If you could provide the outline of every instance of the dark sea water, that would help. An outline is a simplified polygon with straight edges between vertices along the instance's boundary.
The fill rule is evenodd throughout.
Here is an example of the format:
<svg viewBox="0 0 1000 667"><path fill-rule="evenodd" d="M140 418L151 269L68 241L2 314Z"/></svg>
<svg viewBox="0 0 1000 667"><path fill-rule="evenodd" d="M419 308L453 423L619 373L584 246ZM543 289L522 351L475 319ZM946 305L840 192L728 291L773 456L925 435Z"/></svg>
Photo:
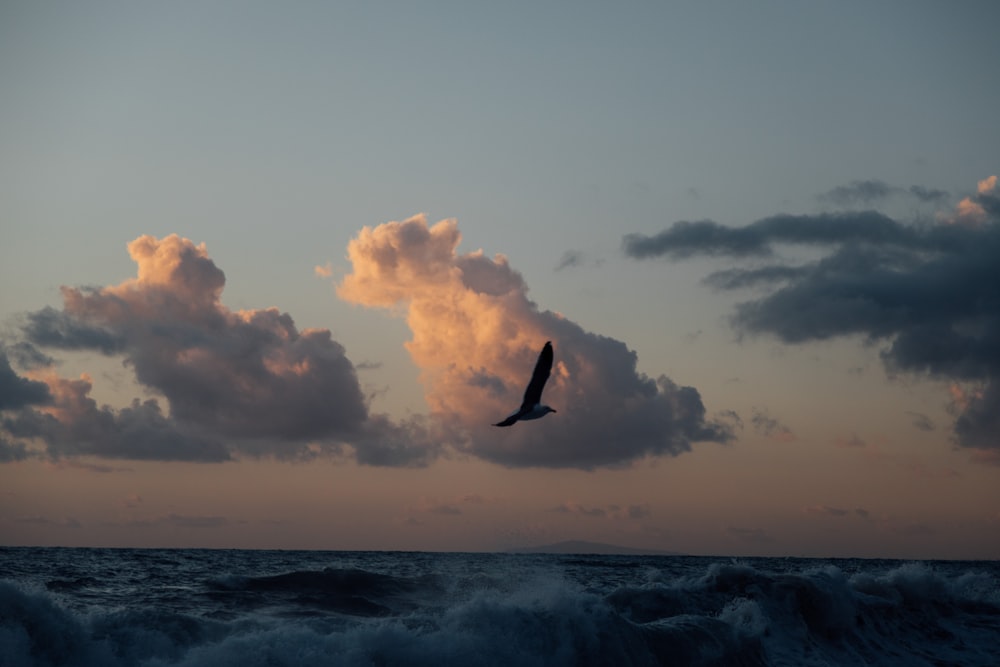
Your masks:
<svg viewBox="0 0 1000 667"><path fill-rule="evenodd" d="M0 665L160 666L401 665L924 665L1000 666L1000 562L909 562L905 561L441 553L0 548Z"/></svg>

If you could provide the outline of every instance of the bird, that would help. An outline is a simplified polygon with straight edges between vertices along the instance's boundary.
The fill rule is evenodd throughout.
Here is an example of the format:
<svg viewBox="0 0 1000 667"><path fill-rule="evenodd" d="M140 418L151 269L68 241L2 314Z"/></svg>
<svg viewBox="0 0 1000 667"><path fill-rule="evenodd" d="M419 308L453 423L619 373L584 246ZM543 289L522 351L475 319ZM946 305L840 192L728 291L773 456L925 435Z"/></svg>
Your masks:
<svg viewBox="0 0 1000 667"><path fill-rule="evenodd" d="M509 427L517 421L539 419L549 413L555 413L556 410L546 405L541 404L541 397L544 386L550 374L553 361L553 350L551 341L547 341L539 354L531 379L525 391L522 404L518 410L502 421L492 425L499 427Z"/></svg>

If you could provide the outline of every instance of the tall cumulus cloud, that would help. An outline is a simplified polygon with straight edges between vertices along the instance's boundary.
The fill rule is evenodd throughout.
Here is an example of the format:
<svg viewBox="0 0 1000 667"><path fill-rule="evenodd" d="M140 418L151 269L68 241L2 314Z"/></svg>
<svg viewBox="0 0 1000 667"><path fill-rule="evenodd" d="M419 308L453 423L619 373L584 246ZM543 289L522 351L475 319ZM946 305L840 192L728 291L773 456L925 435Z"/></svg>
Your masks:
<svg viewBox="0 0 1000 667"><path fill-rule="evenodd" d="M352 270L337 286L338 295L349 302L405 314L413 338L405 346L419 369L431 418L447 433L450 444L466 453L507 466L573 467L587 469L625 464L647 456L678 455L699 441L727 442L733 437L727 421L708 419L700 395L694 387L681 386L665 376L651 378L637 370L637 354L620 341L586 331L558 313L540 310L528 297L528 287L502 254L489 258L480 251L458 254L460 236L455 220L445 220L430 226L422 215L362 230L347 248ZM537 422L499 430L489 426L518 407L539 351L546 340L554 341L555 363L543 399L559 412Z"/></svg>
<svg viewBox="0 0 1000 667"><path fill-rule="evenodd" d="M742 260L744 265L709 274L705 281L719 289L753 288L763 295L739 303L731 320L739 331L771 334L788 343L801 343L855 334L882 345L882 359L889 372L920 374L952 382L953 436L957 445L981 450L983 461L1000 462L1000 194L995 175L980 182L976 192L962 199L953 212L940 215L934 223L908 223L874 211L771 216L740 227L728 227L711 221L679 222L652 236L632 234L623 238L624 253L635 259L662 257L677 259L699 255L723 256ZM818 260L798 264L779 258L780 247L803 244L823 252ZM833 190L845 199L867 201L882 195L882 190L867 182Z"/></svg>
<svg viewBox="0 0 1000 667"><path fill-rule="evenodd" d="M232 311L220 302L226 276L209 257L205 246L174 235L159 239L145 235L127 245L138 268L136 276L117 285L99 288L62 287L63 307L43 309L26 315L21 346L54 350L91 350L122 357L141 385L159 395L124 408L99 407L91 397L91 378L69 380L37 368L22 378L12 372L6 353L0 365L0 381L4 398L3 428L10 442L41 441L49 457L84 455L131 459L224 461L237 454L300 458L322 452L341 453L348 447L360 462L387 465L415 465L433 458L435 449L418 420L396 424L383 415L370 415L351 362L327 329L298 330L290 316L274 308Z"/></svg>

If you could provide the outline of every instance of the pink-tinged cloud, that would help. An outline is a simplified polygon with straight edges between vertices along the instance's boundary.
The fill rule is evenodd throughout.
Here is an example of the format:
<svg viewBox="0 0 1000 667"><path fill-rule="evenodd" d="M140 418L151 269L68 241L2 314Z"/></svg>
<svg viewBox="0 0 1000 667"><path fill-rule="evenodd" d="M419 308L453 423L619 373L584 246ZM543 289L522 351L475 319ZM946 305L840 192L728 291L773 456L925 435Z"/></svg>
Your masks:
<svg viewBox="0 0 1000 667"><path fill-rule="evenodd" d="M233 311L220 302L226 276L208 256L206 247L175 235L160 239L145 235L127 245L137 268L137 277L103 288L62 287L63 310L47 308L28 315L24 333L34 346L62 349L90 349L124 358L139 383L165 398L165 407L155 397L119 410L99 406L89 397L90 379L68 380L51 376L40 377L51 395L50 404L20 411L10 422L12 437L41 439L51 457L82 455L137 459L223 461L237 454L297 458L352 451L361 463L413 466L431 459L436 449L417 420L396 424L383 415L370 415L351 362L327 329L297 329L290 315L275 308Z"/></svg>
<svg viewBox="0 0 1000 667"><path fill-rule="evenodd" d="M620 341L586 331L556 312L540 310L528 297L528 286L503 255L488 257L480 251L458 254L460 236L455 220L444 220L430 227L423 215L364 229L347 246L352 269L337 287L338 295L347 301L404 315L413 335L405 347L420 371L431 418L447 432L450 446L481 458L509 466L573 467L586 469L625 464L647 456L678 455L699 441L728 442L733 436L727 423L708 420L698 390L678 385L664 375L654 380L636 370L637 356ZM542 420L499 430L490 425L517 409L541 347L551 339L556 357L543 399L558 412Z"/></svg>
<svg viewBox="0 0 1000 667"><path fill-rule="evenodd" d="M972 227L978 227L989 223L991 218L990 210L993 209L993 215L996 216L997 199L996 195L998 178L995 174L977 182L977 195L966 197L959 201L953 213L940 215L940 219L949 224L957 224Z"/></svg>
<svg viewBox="0 0 1000 667"><path fill-rule="evenodd" d="M977 189L978 194L983 195L988 195L997 190L998 179L998 175L992 175L978 182Z"/></svg>

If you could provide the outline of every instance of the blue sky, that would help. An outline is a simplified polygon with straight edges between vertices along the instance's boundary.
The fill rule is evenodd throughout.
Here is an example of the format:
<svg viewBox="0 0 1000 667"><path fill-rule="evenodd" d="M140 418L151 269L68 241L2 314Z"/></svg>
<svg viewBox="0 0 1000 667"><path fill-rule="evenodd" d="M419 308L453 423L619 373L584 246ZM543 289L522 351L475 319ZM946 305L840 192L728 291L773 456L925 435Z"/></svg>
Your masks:
<svg viewBox="0 0 1000 667"><path fill-rule="evenodd" d="M957 384L970 396L991 380L887 367L879 353L906 331L871 341L859 330L790 343L780 329L743 330L731 320L737 304L767 292L715 290L704 279L744 263L710 246L684 259L630 257L622 244L628 233L652 238L678 221L711 221L737 229L769 216L876 210L902 225L943 224L998 169L997 7L992 2L791 3L352 3L6 3L0 6L0 80L6 101L0 119L0 303L6 344L24 340L27 314L63 307L59 286L109 288L137 275L125 245L142 236L190 238L226 276L221 302L230 312L274 307L291 315L298 330L326 328L354 366L369 410L401 424L449 393L430 384L412 349L414 306L405 300L386 311L360 297L350 304L335 288L359 268L346 254L363 229L425 213L426 225L455 218L462 253L502 254L526 286L516 322L552 334L546 311L557 312L586 333L618 340L637 355L636 374L697 389L709 422L735 413L742 424L726 442L697 442L675 457L660 450L595 469L517 467L486 456L475 434L418 469L372 466L326 454L307 464L241 455L228 464L171 463L85 455L54 457L42 441L28 442L32 455L0 467L6 493L0 505L0 534L6 542L491 549L550 539L588 539L694 552L997 557L998 468L956 442ZM49 348L59 378L92 377L92 398L119 411L137 397L174 409L168 388L137 378L135 357ZM820 260L828 248L796 245L778 248L783 260ZM266 478L275 491L272 511L249 501ZM344 524L333 531L312 516L316 501ZM362 530L343 508L368 507ZM201 532L192 517L213 518L220 531ZM206 479L197 503L184 480ZM331 492L316 476L339 480ZM927 487L948 502L927 501ZM23 378L42 371L14 366ZM357 490L344 477L368 481ZM913 427L923 416L933 429Z"/></svg>

